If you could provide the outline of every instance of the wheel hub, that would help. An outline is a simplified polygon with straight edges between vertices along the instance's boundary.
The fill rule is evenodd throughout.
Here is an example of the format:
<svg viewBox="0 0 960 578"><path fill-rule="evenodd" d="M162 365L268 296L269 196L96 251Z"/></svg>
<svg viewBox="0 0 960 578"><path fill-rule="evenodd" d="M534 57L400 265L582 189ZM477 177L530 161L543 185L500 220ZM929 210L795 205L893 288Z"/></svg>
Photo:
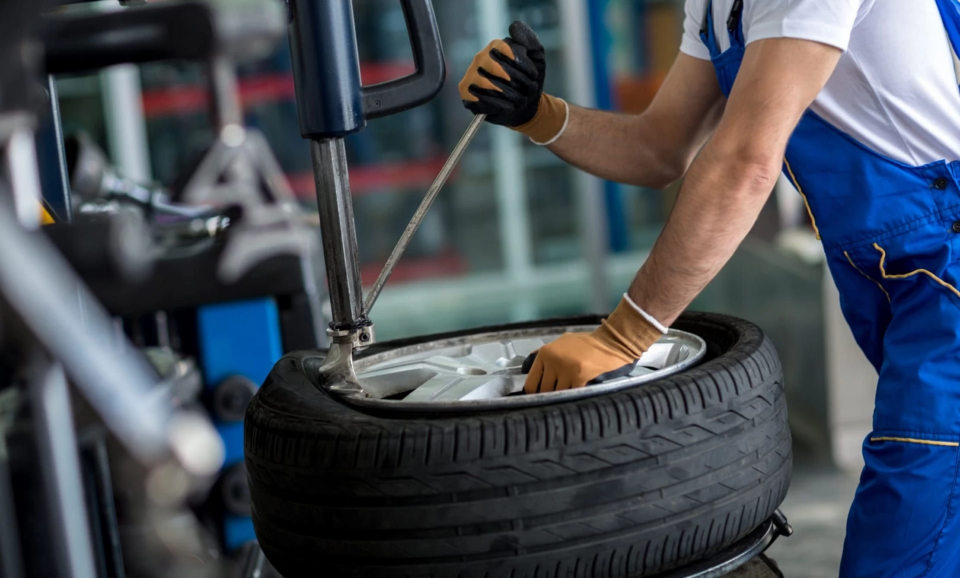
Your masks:
<svg viewBox="0 0 960 578"><path fill-rule="evenodd" d="M534 405L558 402L604 394L654 381L687 369L699 362L706 353L706 343L698 336L673 329L653 346L641 359L636 368L629 376L580 389L529 395L522 394L525 377L522 373L523 362L529 355L567 332L583 332L595 330L595 326L574 326L531 329L480 334L430 342L366 356L354 361L361 391L346 392L343 398L361 405L400 409L428 411L446 409Z"/></svg>

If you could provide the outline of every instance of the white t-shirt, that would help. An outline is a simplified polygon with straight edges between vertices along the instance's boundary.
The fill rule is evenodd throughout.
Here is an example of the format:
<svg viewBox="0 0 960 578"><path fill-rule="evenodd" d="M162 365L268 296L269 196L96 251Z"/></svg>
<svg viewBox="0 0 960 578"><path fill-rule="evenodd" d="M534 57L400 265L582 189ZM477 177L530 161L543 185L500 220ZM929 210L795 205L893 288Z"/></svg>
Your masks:
<svg viewBox="0 0 960 578"><path fill-rule="evenodd" d="M951 47L935 0L744 0L744 33L747 43L769 38L786 37L817 41L845 50L835 72L810 108L838 128L879 153L908 164L917 166L940 160L960 160L960 90ZM709 59L709 51L699 36L708 0L687 0L682 52L700 59ZM734 0L713 0L715 32L724 51L730 46L726 23Z"/></svg>

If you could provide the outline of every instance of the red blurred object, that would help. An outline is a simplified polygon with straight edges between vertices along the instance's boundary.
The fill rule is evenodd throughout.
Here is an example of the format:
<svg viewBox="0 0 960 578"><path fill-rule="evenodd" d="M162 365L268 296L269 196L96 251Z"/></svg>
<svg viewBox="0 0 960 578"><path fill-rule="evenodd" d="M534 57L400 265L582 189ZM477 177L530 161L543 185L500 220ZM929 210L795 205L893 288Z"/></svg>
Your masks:
<svg viewBox="0 0 960 578"><path fill-rule="evenodd" d="M438 255L430 257L405 259L398 263L390 278L390 282L407 282L433 278L439 278L463 275L467 272L468 268L465 259L451 248ZM361 270L363 285L372 285L381 271L383 263L362 265Z"/></svg>
<svg viewBox="0 0 960 578"><path fill-rule="evenodd" d="M620 112L635 114L643 113L651 103L662 85L665 78L665 73L659 72L655 72L645 75L625 75L617 76L614 80L614 88Z"/></svg>
<svg viewBox="0 0 960 578"><path fill-rule="evenodd" d="M144 114L148 119L170 115L193 113L204 109L207 105L207 89L201 85L187 85L146 91L142 94ZM267 103L294 99L295 95L294 81L291 73L257 75L240 79L239 88L242 103L244 107L249 108ZM361 77L364 85L376 84L409 75L415 71L413 62L396 62L392 63L361 63Z"/></svg>
<svg viewBox="0 0 960 578"><path fill-rule="evenodd" d="M401 190L414 189L425 189L433 182L445 163L446 158L435 158L429 160L359 166L350 166L349 171L351 189L353 196L359 196L385 189ZM313 199L315 195L315 185L313 173L302 173L287 176L295 194L300 198Z"/></svg>

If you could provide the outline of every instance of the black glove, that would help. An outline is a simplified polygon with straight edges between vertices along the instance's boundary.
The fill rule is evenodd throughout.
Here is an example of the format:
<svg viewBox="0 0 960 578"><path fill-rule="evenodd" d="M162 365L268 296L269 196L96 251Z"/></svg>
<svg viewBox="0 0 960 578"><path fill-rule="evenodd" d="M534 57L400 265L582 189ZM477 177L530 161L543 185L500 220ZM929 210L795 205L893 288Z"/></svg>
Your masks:
<svg viewBox="0 0 960 578"><path fill-rule="evenodd" d="M476 56L459 86L461 97L466 108L475 114L486 114L488 122L513 128L527 124L536 116L541 104L546 68L545 51L535 32L525 22L517 21L510 26L510 36L506 39L493 41Z"/></svg>

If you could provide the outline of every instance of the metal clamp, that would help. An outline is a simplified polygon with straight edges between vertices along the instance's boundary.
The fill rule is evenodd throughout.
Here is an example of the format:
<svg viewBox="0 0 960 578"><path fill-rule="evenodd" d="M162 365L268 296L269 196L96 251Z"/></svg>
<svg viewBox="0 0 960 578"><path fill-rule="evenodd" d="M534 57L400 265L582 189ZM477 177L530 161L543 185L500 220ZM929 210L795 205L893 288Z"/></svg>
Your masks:
<svg viewBox="0 0 960 578"><path fill-rule="evenodd" d="M785 515L778 508L771 517L771 521L774 525L777 534L768 546L772 545L774 541L781 536L785 537L789 537L793 535L794 531L792 527L789 523Z"/></svg>
<svg viewBox="0 0 960 578"><path fill-rule="evenodd" d="M358 327L347 329L336 329L332 327L326 331L332 342L341 343L347 343L351 345L354 351L360 351L367 348L375 342L375 335L374 324L366 318Z"/></svg>
<svg viewBox="0 0 960 578"><path fill-rule="evenodd" d="M346 395L353 395L362 393L362 389L357 378L353 360L353 345L352 336L335 338L329 349L327 356L319 370L322 386L331 392Z"/></svg>

